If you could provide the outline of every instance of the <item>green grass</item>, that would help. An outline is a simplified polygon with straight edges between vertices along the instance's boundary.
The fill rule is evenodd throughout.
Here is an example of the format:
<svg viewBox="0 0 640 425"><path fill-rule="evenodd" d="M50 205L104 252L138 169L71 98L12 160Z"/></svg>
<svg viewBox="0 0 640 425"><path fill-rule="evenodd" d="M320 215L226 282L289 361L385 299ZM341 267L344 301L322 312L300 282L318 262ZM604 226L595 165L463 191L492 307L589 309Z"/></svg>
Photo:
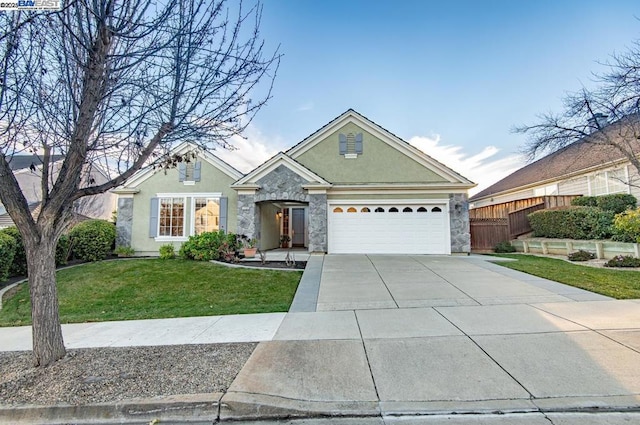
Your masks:
<svg viewBox="0 0 640 425"><path fill-rule="evenodd" d="M301 276L299 272L242 269L225 267L205 262L179 260L139 259L141 260L107 261L87 264L59 271L57 277L61 319L63 323L200 316L274 312L286 312L291 303ZM5 297L0 315L0 326L30 325L30 298L27 284L22 284L12 297Z"/></svg>
<svg viewBox="0 0 640 425"><path fill-rule="evenodd" d="M580 288L618 299L635 299L640 298L640 271L614 270L593 267L569 263L558 259L518 254L492 254L498 257L510 258L518 260L511 262L496 262L496 264L512 269Z"/></svg>

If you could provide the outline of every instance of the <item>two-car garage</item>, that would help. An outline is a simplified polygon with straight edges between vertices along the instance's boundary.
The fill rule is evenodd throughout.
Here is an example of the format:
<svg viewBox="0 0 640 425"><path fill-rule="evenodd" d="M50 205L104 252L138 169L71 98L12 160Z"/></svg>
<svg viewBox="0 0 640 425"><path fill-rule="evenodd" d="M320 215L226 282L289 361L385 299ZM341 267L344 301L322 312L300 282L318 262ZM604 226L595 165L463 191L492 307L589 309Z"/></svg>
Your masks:
<svg viewBox="0 0 640 425"><path fill-rule="evenodd" d="M330 202L328 206L328 253L336 253L425 254L450 254L449 217L447 204L443 202L424 203L407 201L385 202L339 201L341 202Z"/></svg>

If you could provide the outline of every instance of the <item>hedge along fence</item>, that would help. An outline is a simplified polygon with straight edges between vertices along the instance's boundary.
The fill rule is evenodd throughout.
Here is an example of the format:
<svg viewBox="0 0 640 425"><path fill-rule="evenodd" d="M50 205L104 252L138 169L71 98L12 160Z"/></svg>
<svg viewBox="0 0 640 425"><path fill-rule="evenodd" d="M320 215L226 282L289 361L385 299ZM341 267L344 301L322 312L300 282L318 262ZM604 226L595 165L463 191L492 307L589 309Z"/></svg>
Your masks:
<svg viewBox="0 0 640 425"><path fill-rule="evenodd" d="M597 207L607 211L613 211L616 215L630 209L635 209L637 205L637 200L633 195L627 194L611 194L613 195L591 196L583 196L572 199L571 204L574 206L584 206Z"/></svg>
<svg viewBox="0 0 640 425"><path fill-rule="evenodd" d="M606 211L597 207L590 207L575 206L537 211L528 216L534 237L560 238L575 239L606 239L611 237L613 233L613 222L615 214L613 211Z"/></svg>

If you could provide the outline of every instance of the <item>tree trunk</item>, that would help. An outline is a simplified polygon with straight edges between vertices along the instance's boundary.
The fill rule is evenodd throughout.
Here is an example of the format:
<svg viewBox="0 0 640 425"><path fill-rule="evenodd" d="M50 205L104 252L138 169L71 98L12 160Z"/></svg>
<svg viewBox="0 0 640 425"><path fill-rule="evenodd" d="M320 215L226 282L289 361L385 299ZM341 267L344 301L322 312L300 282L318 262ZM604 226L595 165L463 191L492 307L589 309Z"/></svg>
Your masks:
<svg viewBox="0 0 640 425"><path fill-rule="evenodd" d="M58 299L56 283L55 250L57 240L52 234L41 236L39 242L24 240L27 257L31 302L33 352L34 366L45 367L64 357L66 353L59 316Z"/></svg>

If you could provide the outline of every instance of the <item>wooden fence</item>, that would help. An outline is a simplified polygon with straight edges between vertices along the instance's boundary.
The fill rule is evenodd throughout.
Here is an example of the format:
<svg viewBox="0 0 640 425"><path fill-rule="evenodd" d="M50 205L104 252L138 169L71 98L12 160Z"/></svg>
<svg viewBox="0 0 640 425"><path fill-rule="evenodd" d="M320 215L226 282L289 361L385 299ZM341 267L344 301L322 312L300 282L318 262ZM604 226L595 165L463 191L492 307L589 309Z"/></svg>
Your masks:
<svg viewBox="0 0 640 425"><path fill-rule="evenodd" d="M539 210L545 209L545 205L543 202L539 204L508 213L508 217L509 235L510 239L514 239L521 235L528 233L532 231L528 218L528 215Z"/></svg>
<svg viewBox="0 0 640 425"><path fill-rule="evenodd" d="M473 250L478 250L482 251L487 250L493 250L493 249L497 243L510 240L509 227L508 218L476 218L470 220L471 246Z"/></svg>
<svg viewBox="0 0 640 425"><path fill-rule="evenodd" d="M483 251L492 250L498 243L509 241L532 231L527 216L532 212L543 209L570 205L571 200L580 195L567 195L565 196L543 196L524 199L472 209L469 211L470 219L471 247L473 251Z"/></svg>
<svg viewBox="0 0 640 425"><path fill-rule="evenodd" d="M543 203L546 208L551 208L571 205L571 200L581 195L560 195L558 196L541 196L511 201L493 205L470 209L469 213L471 218L506 218L509 213Z"/></svg>

